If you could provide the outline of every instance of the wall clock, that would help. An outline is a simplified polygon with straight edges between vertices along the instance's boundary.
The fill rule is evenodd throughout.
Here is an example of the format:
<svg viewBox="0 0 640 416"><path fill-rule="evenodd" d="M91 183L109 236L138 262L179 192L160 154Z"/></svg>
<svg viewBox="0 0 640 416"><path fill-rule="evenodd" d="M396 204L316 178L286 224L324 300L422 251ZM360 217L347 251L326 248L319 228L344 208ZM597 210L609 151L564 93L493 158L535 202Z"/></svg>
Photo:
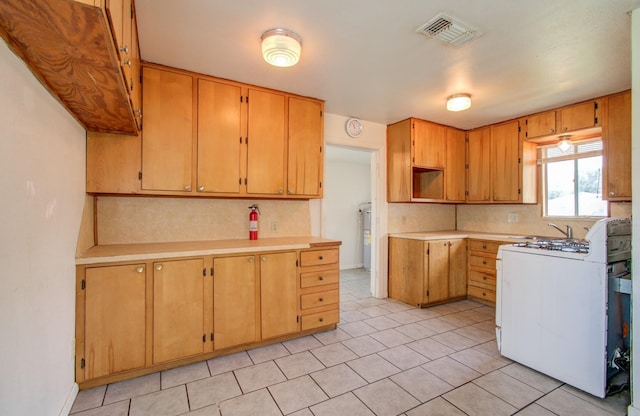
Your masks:
<svg viewBox="0 0 640 416"><path fill-rule="evenodd" d="M349 136L354 138L358 137L362 133L363 127L362 123L359 119L355 118L349 118L346 122L345 127L346 131Z"/></svg>

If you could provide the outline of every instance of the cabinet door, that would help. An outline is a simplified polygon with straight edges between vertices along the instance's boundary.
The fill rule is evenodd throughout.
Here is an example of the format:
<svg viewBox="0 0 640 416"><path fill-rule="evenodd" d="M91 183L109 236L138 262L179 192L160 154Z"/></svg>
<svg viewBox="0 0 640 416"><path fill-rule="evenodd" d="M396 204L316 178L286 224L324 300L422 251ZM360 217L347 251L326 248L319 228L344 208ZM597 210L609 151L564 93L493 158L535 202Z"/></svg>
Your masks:
<svg viewBox="0 0 640 416"><path fill-rule="evenodd" d="M449 298L464 297L467 292L467 259L466 240L464 239L449 240Z"/></svg>
<svg viewBox="0 0 640 416"><path fill-rule="evenodd" d="M285 126L285 95L258 90L249 89L248 118L247 183L247 193L254 194L285 195L285 153L286 149Z"/></svg>
<svg viewBox="0 0 640 416"><path fill-rule="evenodd" d="M141 140L139 136L129 136L105 133L87 132L86 145L86 192L91 193L107 193L130 194L137 193L140 189L139 175L141 167Z"/></svg>
<svg viewBox="0 0 640 416"><path fill-rule="evenodd" d="M552 135L556 133L556 111L549 111L547 112L529 116L526 121L527 125L527 137L532 138Z"/></svg>
<svg viewBox="0 0 640 416"><path fill-rule="evenodd" d="M449 295L449 241L432 241L428 243L428 256L427 293L427 302L430 303L442 301L447 299Z"/></svg>
<svg viewBox="0 0 640 416"><path fill-rule="evenodd" d="M597 104L593 101L575 105L564 108L560 110L560 120L561 126L560 133L568 132L576 130L594 127L596 124L596 110Z"/></svg>
<svg viewBox="0 0 640 416"><path fill-rule="evenodd" d="M198 123L197 146L197 192L228 193L236 194L240 192L241 162L241 88L235 85L199 79L198 84Z"/></svg>
<svg viewBox="0 0 640 416"><path fill-rule="evenodd" d="M466 147L465 132L454 128L447 128L446 141L447 141L445 179L445 193L447 201L458 201L463 202L465 199L465 188L466 182L465 177Z"/></svg>
<svg viewBox="0 0 640 416"><path fill-rule="evenodd" d="M131 67L129 85L129 90L132 106L138 129L142 130L142 104L141 71L140 54L138 41L137 22L136 18L134 14L131 26L131 54L130 52Z"/></svg>
<svg viewBox="0 0 640 416"><path fill-rule="evenodd" d="M467 175L468 191L467 200L471 202L484 201L488 202L490 198L490 147L491 131L490 127L486 127L468 132L468 170Z"/></svg>
<svg viewBox="0 0 640 416"><path fill-rule="evenodd" d="M255 256L240 256L238 257L217 258L213 260L214 267L213 312L214 328L214 349L219 350L234 346L258 341L259 328L257 324L259 313L259 288L257 284Z"/></svg>
<svg viewBox="0 0 640 416"><path fill-rule="evenodd" d="M520 194L520 178L519 174L520 166L520 150L519 143L518 120L491 126L491 143L492 153L491 158L492 162L491 166L492 168L491 175L492 179L493 201L500 202L518 202Z"/></svg>
<svg viewBox="0 0 640 416"><path fill-rule="evenodd" d="M154 263L153 280L153 364L196 355L204 352L204 278L204 259L190 259L188 260L164 261Z"/></svg>
<svg viewBox="0 0 640 416"><path fill-rule="evenodd" d="M606 179L604 193L605 197L610 200L630 200L632 195L631 178L631 92L608 97L608 112L607 123L605 129L605 153Z"/></svg>
<svg viewBox="0 0 640 416"><path fill-rule="evenodd" d="M145 367L145 339L146 281L144 264L131 265L87 268L85 275L85 352L78 351L79 354L85 353L85 379L91 379L120 372Z"/></svg>
<svg viewBox="0 0 640 416"><path fill-rule="evenodd" d="M441 125L420 120L413 120L413 127L414 152L413 161L414 166L433 168L437 168L441 169L445 167L446 159L446 127Z"/></svg>
<svg viewBox="0 0 640 416"><path fill-rule="evenodd" d="M322 106L321 102L292 97L289 97L289 120L287 190L287 195L310 196L322 196L321 187L323 160L322 154L323 140L323 127Z"/></svg>
<svg viewBox="0 0 640 416"><path fill-rule="evenodd" d="M260 255L261 320L262 340L297 332L299 327L297 309L298 300L297 291L297 273L296 262L297 256L295 252L267 254Z"/></svg>
<svg viewBox="0 0 640 416"><path fill-rule="evenodd" d="M389 242L389 297L413 305L420 306L426 302L426 298L425 277L428 270L428 256L427 254L428 244L420 240L390 237Z"/></svg>
<svg viewBox="0 0 640 416"><path fill-rule="evenodd" d="M147 190L174 191L190 192L192 183L193 145L193 109L192 76L161 70L149 67L143 67L143 100L144 122L142 149L142 189Z"/></svg>
<svg viewBox="0 0 640 416"><path fill-rule="evenodd" d="M387 126L387 202L410 202L412 197L412 151L413 147L411 144L411 119L400 122Z"/></svg>
<svg viewBox="0 0 640 416"><path fill-rule="evenodd" d="M115 46L119 57L124 79L129 89L131 76L132 28L132 0L107 0L105 6L110 23Z"/></svg>

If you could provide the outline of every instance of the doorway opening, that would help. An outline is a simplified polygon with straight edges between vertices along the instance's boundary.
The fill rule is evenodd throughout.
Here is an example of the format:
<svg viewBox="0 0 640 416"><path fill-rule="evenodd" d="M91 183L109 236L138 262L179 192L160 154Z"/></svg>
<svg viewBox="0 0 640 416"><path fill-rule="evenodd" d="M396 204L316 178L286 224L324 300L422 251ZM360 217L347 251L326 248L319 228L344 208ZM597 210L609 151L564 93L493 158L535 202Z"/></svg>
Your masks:
<svg viewBox="0 0 640 416"><path fill-rule="evenodd" d="M368 276L369 286L368 296L377 294L377 257L376 226L377 174L371 166L376 166L372 161L375 150L327 145L325 157L325 177L323 206L322 210L324 237L342 241L340 261L341 276L358 276L361 282L364 275ZM348 278L344 285L349 285ZM366 295L360 291L360 295Z"/></svg>

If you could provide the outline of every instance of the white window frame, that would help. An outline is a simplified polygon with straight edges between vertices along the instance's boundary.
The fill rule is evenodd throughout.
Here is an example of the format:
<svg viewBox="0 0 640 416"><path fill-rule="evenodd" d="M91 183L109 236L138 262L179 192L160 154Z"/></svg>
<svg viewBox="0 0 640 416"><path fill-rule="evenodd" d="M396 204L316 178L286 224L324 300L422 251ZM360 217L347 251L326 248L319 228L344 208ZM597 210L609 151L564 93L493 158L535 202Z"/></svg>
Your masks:
<svg viewBox="0 0 640 416"><path fill-rule="evenodd" d="M547 174L546 163L570 160L577 160L597 156L603 156L603 149L604 145L602 137L586 140L573 142L569 150L562 155L551 157L546 157L546 150L550 148L557 148L556 144L550 145L538 146L538 163L541 167L541 182L542 214L543 218L574 219L597 219L609 217L609 212L610 206L609 201L605 200L606 204L606 213L601 216L573 215L561 216L548 214ZM601 141L602 145L599 150L593 150L578 152L578 146ZM577 184L576 182L574 195L576 199L576 203L575 207L578 208L578 200ZM578 176L577 167L575 163L576 178Z"/></svg>

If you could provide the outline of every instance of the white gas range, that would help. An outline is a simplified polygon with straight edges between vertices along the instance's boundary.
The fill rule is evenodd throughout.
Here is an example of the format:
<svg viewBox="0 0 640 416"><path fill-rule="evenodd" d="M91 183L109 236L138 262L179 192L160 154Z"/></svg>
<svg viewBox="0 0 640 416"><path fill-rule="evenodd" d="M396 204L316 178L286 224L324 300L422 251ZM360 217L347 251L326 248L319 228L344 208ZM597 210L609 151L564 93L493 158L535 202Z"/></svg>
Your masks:
<svg viewBox="0 0 640 416"><path fill-rule="evenodd" d="M498 346L502 355L599 397L605 397L607 384L607 366L611 353L607 351L607 344L615 343L607 338L608 317L609 292L612 278L627 282L630 289L630 275L620 280L620 274L626 275L631 254L631 222L629 218L602 219L593 225L584 240L566 239L538 239L499 248L497 263L496 331Z"/></svg>

